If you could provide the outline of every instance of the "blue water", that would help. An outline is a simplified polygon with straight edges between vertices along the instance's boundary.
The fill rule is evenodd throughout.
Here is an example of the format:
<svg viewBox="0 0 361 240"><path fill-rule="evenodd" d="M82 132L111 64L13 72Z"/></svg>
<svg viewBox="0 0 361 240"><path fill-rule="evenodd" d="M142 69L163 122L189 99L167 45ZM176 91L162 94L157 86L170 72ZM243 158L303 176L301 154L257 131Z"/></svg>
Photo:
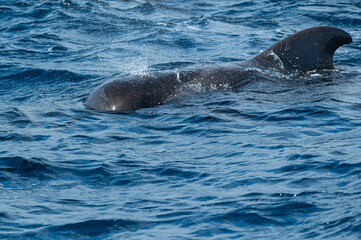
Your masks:
<svg viewBox="0 0 361 240"><path fill-rule="evenodd" d="M160 1L42 0L0 1L0 238L57 239L79 238L94 239L361 239L361 3L355 0L339 1L210 1L164 0ZM306 28L321 25L335 26L346 31L353 37L354 43L341 47L335 54L335 70L295 77L268 74L264 80L254 80L237 90L200 91L181 97L161 106L120 114L97 113L86 108L84 102L90 91L103 82L129 75L191 68L198 66L241 61L251 58L283 38Z"/></svg>

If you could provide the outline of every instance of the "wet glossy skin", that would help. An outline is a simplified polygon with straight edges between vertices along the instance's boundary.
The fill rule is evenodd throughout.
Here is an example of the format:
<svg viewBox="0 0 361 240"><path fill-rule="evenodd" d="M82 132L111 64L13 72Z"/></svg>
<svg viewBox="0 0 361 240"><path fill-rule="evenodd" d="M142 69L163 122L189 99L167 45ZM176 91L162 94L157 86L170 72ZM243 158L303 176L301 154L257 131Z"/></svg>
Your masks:
<svg viewBox="0 0 361 240"><path fill-rule="evenodd" d="M156 73L151 76L133 76L118 80L115 80L104 84L92 91L85 103L87 107L94 110L108 112L124 111L156 106L164 103L181 92L192 91L194 85L200 85L202 89L236 88L243 84L246 79L248 80L261 73L254 68L263 69L273 69L284 73L299 72L304 72L315 69L333 68L333 54L340 46L353 42L349 34L340 29L331 27L314 27L297 33L277 43L249 61L223 66L211 67L193 70L158 74Z"/></svg>

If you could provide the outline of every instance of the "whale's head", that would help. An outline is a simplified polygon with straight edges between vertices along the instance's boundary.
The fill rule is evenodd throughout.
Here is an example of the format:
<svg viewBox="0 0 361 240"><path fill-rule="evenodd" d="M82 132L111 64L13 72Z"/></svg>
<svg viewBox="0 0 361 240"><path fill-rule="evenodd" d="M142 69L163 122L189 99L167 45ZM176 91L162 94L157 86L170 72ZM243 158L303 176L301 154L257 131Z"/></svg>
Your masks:
<svg viewBox="0 0 361 240"><path fill-rule="evenodd" d="M85 104L88 108L99 111L110 112L115 112L120 111L137 109L140 104L141 99L140 94L137 90L137 83L117 80L118 81L114 81L102 84L91 92L86 101Z"/></svg>

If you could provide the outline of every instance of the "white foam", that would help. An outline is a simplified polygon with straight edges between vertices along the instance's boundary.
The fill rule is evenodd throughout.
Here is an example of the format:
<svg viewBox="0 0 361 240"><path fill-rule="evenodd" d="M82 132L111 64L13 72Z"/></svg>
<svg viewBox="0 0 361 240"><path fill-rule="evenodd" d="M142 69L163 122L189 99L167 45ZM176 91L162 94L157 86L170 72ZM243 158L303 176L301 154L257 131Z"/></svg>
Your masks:
<svg viewBox="0 0 361 240"><path fill-rule="evenodd" d="M132 61L134 62L124 64L119 66L119 71L130 75L141 76L150 76L150 71L146 62L142 61L138 60L140 61Z"/></svg>

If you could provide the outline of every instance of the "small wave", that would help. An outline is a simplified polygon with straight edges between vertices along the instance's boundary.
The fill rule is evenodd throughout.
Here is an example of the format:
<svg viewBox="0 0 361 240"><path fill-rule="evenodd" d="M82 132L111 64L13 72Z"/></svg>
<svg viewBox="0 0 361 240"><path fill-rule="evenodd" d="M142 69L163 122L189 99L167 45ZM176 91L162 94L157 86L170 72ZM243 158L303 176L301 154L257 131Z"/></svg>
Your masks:
<svg viewBox="0 0 361 240"><path fill-rule="evenodd" d="M52 226L44 228L35 233L27 233L22 235L23 237L30 238L53 238L51 237L59 238L59 236L66 238L92 238L96 237L99 238L106 237L110 233L129 231L132 232L139 230L148 228L154 225L154 223L143 221L137 221L122 219L105 219L103 220L88 220L71 223L67 223L62 225Z"/></svg>
<svg viewBox="0 0 361 240"><path fill-rule="evenodd" d="M152 3L147 2L145 3L140 5L132 9L134 11L141 13L141 14L148 15L152 14L156 11L156 7L151 4Z"/></svg>
<svg viewBox="0 0 361 240"><path fill-rule="evenodd" d="M14 141L27 142L31 142L36 141L34 142L41 141L45 141L51 136L47 135L28 135L13 133L9 133L9 134L2 136L0 134L0 141L5 141L3 142L10 141ZM16 125L19 125L19 122L17 122ZM20 123L23 124L25 123Z"/></svg>
<svg viewBox="0 0 361 240"><path fill-rule="evenodd" d="M192 116L185 119L181 122L186 123L196 124L203 123L220 122L225 122L225 120L218 117L209 115L210 116L203 116L198 115L200 116Z"/></svg>
<svg viewBox="0 0 361 240"><path fill-rule="evenodd" d="M4 173L5 172L16 174L20 176L25 177L45 179L50 179L52 175L56 172L52 164L49 163L46 159L38 158L31 158L27 159L22 157L17 156L15 157L0 157L0 171Z"/></svg>
<svg viewBox="0 0 361 240"><path fill-rule="evenodd" d="M38 83L38 84L53 83L60 82L64 82L64 80L71 82L75 82L82 81L90 77L63 70L56 70L34 69L18 69L17 72L10 75L0 77L0 81L5 81L10 82L8 81L21 82L22 85L27 84L32 85ZM12 89L15 86L10 85Z"/></svg>
<svg viewBox="0 0 361 240"><path fill-rule="evenodd" d="M309 203L305 202L293 201L274 207L272 207L265 209L264 208L264 212L267 212L269 216L276 217L282 219L287 219L291 218L290 220L294 223L296 222L292 221L296 216L296 215L300 215L314 213L321 211L325 211L325 209L321 209L316 206L316 205Z"/></svg>
<svg viewBox="0 0 361 240"><path fill-rule="evenodd" d="M213 217L213 220L218 222L232 224L232 225L241 226L255 226L253 227L260 226L282 226L284 222L267 217L255 212L249 212L241 210L234 210L222 215L220 214L216 216Z"/></svg>
<svg viewBox="0 0 361 240"><path fill-rule="evenodd" d="M27 114L17 108L14 108L14 109L1 113L0 114L1 119L5 120L8 123L19 128L23 128L29 126L31 126L33 123ZM11 135L7 134L7 136L12 138L15 137L20 137L23 135L21 134L15 134Z"/></svg>
<svg viewBox="0 0 361 240"><path fill-rule="evenodd" d="M331 221L323 223L321 227L322 234L321 234L323 238L329 238L327 239L333 238L337 238L341 235L342 235L346 232L347 232L351 233L347 235L351 235L353 234L356 236L360 236L361 224L356 219L360 218L361 217L360 213L358 216L352 217L349 216L345 217L341 217L336 220Z"/></svg>

